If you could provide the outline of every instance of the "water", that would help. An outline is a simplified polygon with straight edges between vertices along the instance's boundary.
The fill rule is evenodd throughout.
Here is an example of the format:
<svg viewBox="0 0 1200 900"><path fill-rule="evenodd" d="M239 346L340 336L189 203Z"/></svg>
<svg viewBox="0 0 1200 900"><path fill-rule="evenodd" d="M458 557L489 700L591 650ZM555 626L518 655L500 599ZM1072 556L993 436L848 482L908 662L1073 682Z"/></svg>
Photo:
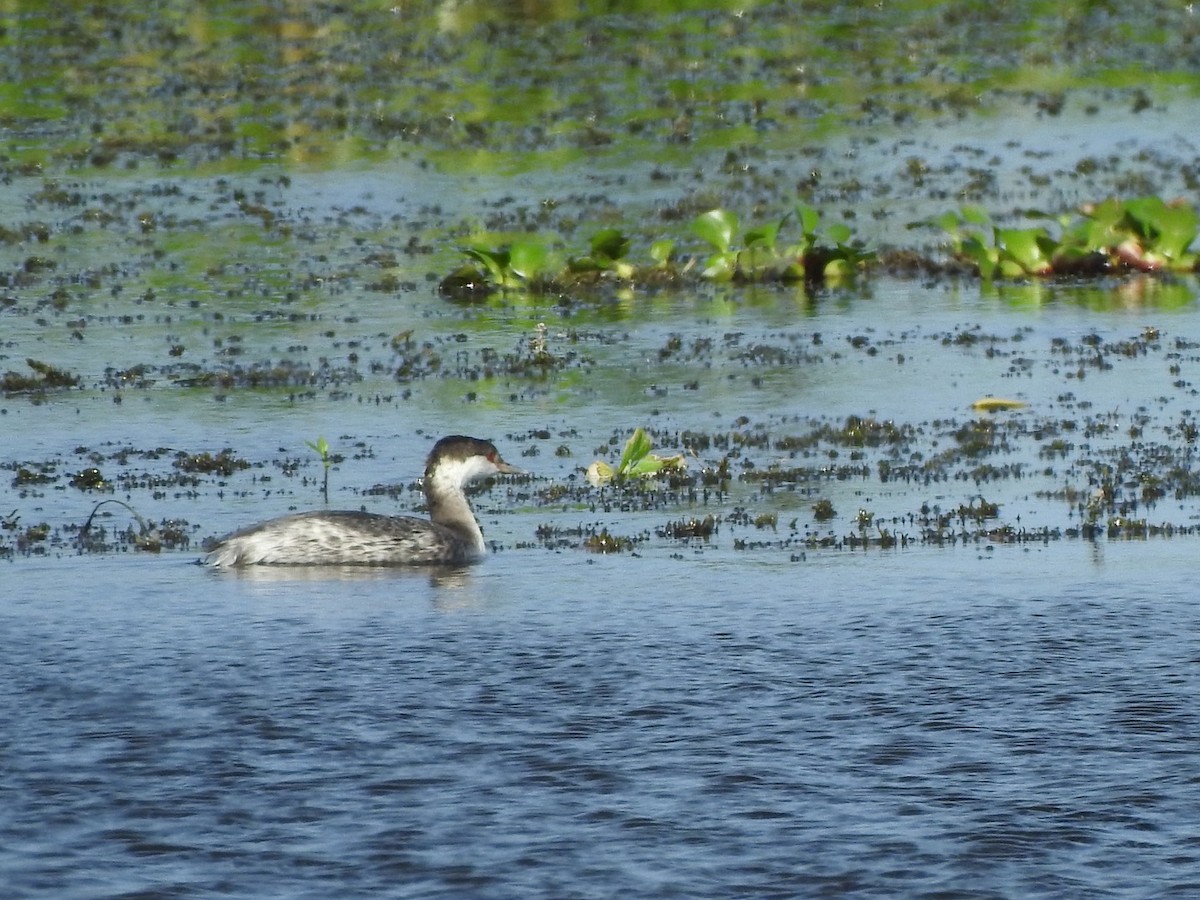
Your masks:
<svg viewBox="0 0 1200 900"><path fill-rule="evenodd" d="M1200 884L1200 844L1194 835L1200 615L1183 578L1170 590L1149 575L1190 567L1190 541L835 555L789 564L766 554L747 559L755 590L746 592L746 571L694 561L503 553L471 572L441 576L409 573L220 575L169 557L60 560L25 565L0 613L4 802L0 818L0 863L9 896L291 896L519 897L908 895L1039 896L1191 896Z"/></svg>
<svg viewBox="0 0 1200 900"><path fill-rule="evenodd" d="M262 4L106 5L104 14L22 3L0 21L10 86L0 162L0 371L29 375L31 358L79 376L79 388L0 397L0 892L6 897L1161 897L1199 894L1194 535L1198 527L1195 278L986 284L874 272L844 290L690 286L449 304L436 283L462 261L464 243L498 245L522 233L548 240L563 256L578 254L598 227L618 227L643 263L650 240L701 253L687 222L706 207L737 210L744 227L774 221L802 198L873 246L931 249L941 231L911 224L977 203L1003 224L1110 196L1194 195L1194 31L1191 9L1026 3L997 15L957 4L359 4L268 10ZM331 474L331 503L413 513L422 458L436 436L455 430L496 438L503 453L535 474L476 500L496 554L460 574L361 571L212 573L192 564L202 539L292 508L320 505L321 464L304 444L323 434L343 458ZM588 492L580 471L647 425L659 451L689 454L689 473L728 463L731 484L688 492ZM118 499L192 543L144 554L119 538L134 523L109 505L100 552L78 546L78 527L99 499ZM850 417L891 419L910 430L898 446L799 439ZM996 520L950 526L950 547L921 543L922 511L996 502ZM1029 407L995 417L995 446L971 444L981 395L1017 396ZM565 362L485 374L547 325L547 350ZM176 464L226 447L250 467L192 475ZM720 526L706 541L664 537L665 523L712 513ZM1068 536L1043 543L958 531L1045 528ZM632 540L607 558L583 550L596 528ZM874 537L867 552L809 544L821 535ZM943 463L927 478L883 477L881 465ZM1118 538L1070 538L1086 515ZM1126 540L1165 523L1185 537ZM800 473L777 484L752 478L776 466ZM913 537L908 547L881 549L884 530ZM837 517L815 523L816 500L831 501ZM79 485L75 473L95 467L102 486Z"/></svg>

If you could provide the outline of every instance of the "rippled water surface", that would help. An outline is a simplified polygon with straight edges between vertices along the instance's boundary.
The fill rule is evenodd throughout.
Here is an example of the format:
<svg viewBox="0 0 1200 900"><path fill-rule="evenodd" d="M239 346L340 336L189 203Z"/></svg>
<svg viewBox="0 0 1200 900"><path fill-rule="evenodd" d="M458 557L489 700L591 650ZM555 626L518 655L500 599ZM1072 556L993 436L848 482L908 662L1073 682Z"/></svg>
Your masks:
<svg viewBox="0 0 1200 900"><path fill-rule="evenodd" d="M752 557L753 593L743 570L697 562L502 553L470 573L223 576L164 557L28 564L0 610L4 800L0 818L0 863L10 896L447 896L546 897L969 894L976 896L1190 896L1200 887L1200 844L1194 832L1200 614L1182 577L1171 591L1150 573L1190 568L1191 542L833 555L803 565Z"/></svg>

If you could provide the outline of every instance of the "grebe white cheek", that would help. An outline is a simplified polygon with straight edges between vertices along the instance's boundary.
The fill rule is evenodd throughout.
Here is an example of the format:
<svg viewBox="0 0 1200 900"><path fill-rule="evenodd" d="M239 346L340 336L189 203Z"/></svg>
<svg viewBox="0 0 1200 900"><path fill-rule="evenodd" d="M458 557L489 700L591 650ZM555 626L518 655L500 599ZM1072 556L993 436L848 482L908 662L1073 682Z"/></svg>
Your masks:
<svg viewBox="0 0 1200 900"><path fill-rule="evenodd" d="M245 528L219 540L207 555L206 562L214 567L234 567L254 565L462 565L479 561L487 553L483 535L467 499L466 489L471 483L497 475L525 473L505 461L490 441L457 435L440 439L429 454L422 484L430 514L430 520L409 516L392 516L356 511L315 511L283 516Z"/></svg>

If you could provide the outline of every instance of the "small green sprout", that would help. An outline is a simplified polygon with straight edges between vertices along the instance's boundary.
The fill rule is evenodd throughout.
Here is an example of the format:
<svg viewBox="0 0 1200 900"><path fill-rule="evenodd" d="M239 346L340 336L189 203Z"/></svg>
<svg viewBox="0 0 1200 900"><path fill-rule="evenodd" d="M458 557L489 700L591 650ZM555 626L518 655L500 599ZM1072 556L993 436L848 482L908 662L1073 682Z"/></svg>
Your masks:
<svg viewBox="0 0 1200 900"><path fill-rule="evenodd" d="M318 436L316 442L306 441L306 445L315 452L321 460L324 470L323 486L322 490L325 502L328 503L329 497L328 491L329 487L329 473L336 460L335 456L331 456L329 444L323 436Z"/></svg>

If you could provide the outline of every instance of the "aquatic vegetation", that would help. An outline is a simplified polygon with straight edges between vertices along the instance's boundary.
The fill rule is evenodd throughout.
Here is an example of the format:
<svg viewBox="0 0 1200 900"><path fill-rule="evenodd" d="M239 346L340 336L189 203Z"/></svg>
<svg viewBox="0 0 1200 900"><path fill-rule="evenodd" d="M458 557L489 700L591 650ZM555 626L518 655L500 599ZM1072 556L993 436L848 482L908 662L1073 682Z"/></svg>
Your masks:
<svg viewBox="0 0 1200 900"><path fill-rule="evenodd" d="M677 471L686 467L686 461L682 454L670 457L663 457L651 452L653 448L652 440L640 426L627 441L616 468L601 460L596 460L588 467L586 475L588 481L595 486L602 486L614 480L622 480L643 477L653 477L664 472Z"/></svg>
<svg viewBox="0 0 1200 900"><path fill-rule="evenodd" d="M661 537L682 540L697 538L708 540L717 532L717 522L715 517L710 513L701 518L693 517L669 522L664 526L655 529L656 536Z"/></svg>
<svg viewBox="0 0 1200 900"><path fill-rule="evenodd" d="M125 509L136 521L139 529L136 533L129 529L123 536L135 549L145 552L157 553L165 549L186 549L190 542L187 532L187 524L181 520L164 520L160 523L149 522L129 504L122 501L110 498L97 503L78 533L77 542L81 548L86 548L93 542L92 527L97 514L102 507L108 504L115 504ZM107 547L108 543L102 534L98 542L101 547Z"/></svg>
<svg viewBox="0 0 1200 900"><path fill-rule="evenodd" d="M305 440L305 444L317 454L323 466L323 477L322 492L325 502L328 503L329 474L332 467L340 458L331 455L329 444L323 436L319 436L315 442Z"/></svg>
<svg viewBox="0 0 1200 900"><path fill-rule="evenodd" d="M1167 202L1153 195L1124 200L1113 198L1080 207L1076 216L1053 216L1032 210L1028 216L1055 221L1053 227L1042 225L1025 228L1001 228L993 225L987 212L971 205L939 217L935 223L948 235L954 256L975 266L984 280L1033 276L1102 274L1125 271L1152 272L1192 272L1197 268L1198 255L1190 249L1197 236L1197 215L1194 207L1183 201Z"/></svg>
<svg viewBox="0 0 1200 900"><path fill-rule="evenodd" d="M605 228L590 236L587 253L570 256L559 266L548 242L532 236L493 247L479 241L460 248L469 259L440 281L440 292L453 299L466 300L483 298L495 291L523 291L531 293L565 293L582 285L593 285L603 279L634 285L679 282L689 275L711 282L763 282L832 281L849 279L875 257L845 224L822 225L819 211L802 203L780 220L742 229L739 217L731 210L716 208L694 217L689 230L708 246L708 256L699 267L695 259L677 254L676 239L665 237L652 241L645 251L650 263L638 264L630 259L634 240L618 228ZM793 218L799 225L800 234L792 245L780 247L780 232Z"/></svg>
<svg viewBox="0 0 1200 900"><path fill-rule="evenodd" d="M836 511L832 502L826 498L822 498L815 503L813 507L813 518L819 522L826 522L832 520L836 515Z"/></svg>
<svg viewBox="0 0 1200 900"><path fill-rule="evenodd" d="M244 459L235 455L232 449L226 448L214 455L206 451L198 454L188 454L182 451L176 454L174 466L182 472L219 475L223 477L229 477L237 471L250 468L250 463Z"/></svg>
<svg viewBox="0 0 1200 900"><path fill-rule="evenodd" d="M972 409L979 412L993 412L1015 410L1026 408L1028 405L1026 402L1018 400L993 397L984 397L972 403Z"/></svg>
<svg viewBox="0 0 1200 900"><path fill-rule="evenodd" d="M439 282L442 294L456 300L482 299L497 291L565 295L606 281L629 286L684 284L699 282L836 284L851 279L880 259L845 224L824 222L817 208L801 203L779 219L746 226L733 210L717 207L696 215L688 224L689 233L705 245L702 255L679 254L677 239L667 236L651 242L638 263L633 238L619 228L603 228L588 239L588 251L568 256L564 265L547 240L530 235L495 247L479 241L460 248L469 259ZM1063 275L1098 276L1126 272L1194 272L1200 256L1191 249L1198 232L1198 216L1192 205L1148 195L1123 200L1115 198L1082 206L1072 214L1057 215L1031 210L1025 214L1037 222L1027 227L999 227L984 208L971 204L913 226L933 226L946 235L955 264L968 266L987 281ZM914 250L891 249L884 263L899 273L936 270L940 264ZM787 240L789 226L799 233Z"/></svg>
<svg viewBox="0 0 1200 900"><path fill-rule="evenodd" d="M481 246L471 246L464 248L464 253L481 264L493 284L502 289L528 285L545 269L549 253L546 245L538 240L527 239L515 241L505 247L489 248Z"/></svg>
<svg viewBox="0 0 1200 900"><path fill-rule="evenodd" d="M609 532L608 528L604 528L590 536L583 542L583 548L590 552L604 554L619 553L634 549L635 544L634 539L628 537L615 535Z"/></svg>
<svg viewBox="0 0 1200 900"><path fill-rule="evenodd" d="M567 269L574 273L610 273L622 280L632 280L637 269L625 259L631 247L631 239L618 229L608 228L595 233L589 240L590 252L586 256L571 258L567 264ZM663 248L659 247L656 261L661 264L666 261L663 257ZM670 248L666 248L666 257L670 255Z"/></svg>
<svg viewBox="0 0 1200 900"><path fill-rule="evenodd" d="M49 390L76 387L80 382L79 377L65 370L32 358L26 358L26 364L35 374L28 375L12 371L5 372L0 378L0 392L7 394L18 394L41 393Z"/></svg>
<svg viewBox="0 0 1200 900"><path fill-rule="evenodd" d="M78 472L70 478L70 485L83 491L100 490L112 491L112 484L106 480L101 470L96 467L88 467Z"/></svg>

